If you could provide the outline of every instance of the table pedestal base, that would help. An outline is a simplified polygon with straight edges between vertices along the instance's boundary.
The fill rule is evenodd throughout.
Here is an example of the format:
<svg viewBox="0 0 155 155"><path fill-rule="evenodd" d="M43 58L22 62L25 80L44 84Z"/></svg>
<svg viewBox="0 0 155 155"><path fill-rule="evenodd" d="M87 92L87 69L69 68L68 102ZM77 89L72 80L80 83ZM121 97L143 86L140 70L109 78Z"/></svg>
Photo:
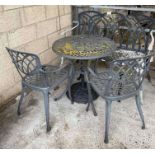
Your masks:
<svg viewBox="0 0 155 155"><path fill-rule="evenodd" d="M88 91L86 82L78 82L74 84L71 86L71 94L73 101L74 102L86 104L88 103ZM92 95L92 99L95 100L98 98L98 94L92 89L91 88ZM69 99L70 99L69 96L68 91L66 94Z"/></svg>

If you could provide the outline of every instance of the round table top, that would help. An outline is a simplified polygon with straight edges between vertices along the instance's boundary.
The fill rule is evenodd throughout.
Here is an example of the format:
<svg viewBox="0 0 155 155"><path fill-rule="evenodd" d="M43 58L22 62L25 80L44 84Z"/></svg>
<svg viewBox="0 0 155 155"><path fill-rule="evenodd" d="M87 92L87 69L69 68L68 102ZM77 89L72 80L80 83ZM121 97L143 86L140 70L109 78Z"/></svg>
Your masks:
<svg viewBox="0 0 155 155"><path fill-rule="evenodd" d="M85 60L101 58L109 56L112 52L116 50L116 46L114 42L115 41L110 40L110 39L98 36L90 35L74 35L76 36L71 36L59 39L60 40L55 41L52 47L53 51L57 54L63 57L65 57L71 59L78 59Z"/></svg>

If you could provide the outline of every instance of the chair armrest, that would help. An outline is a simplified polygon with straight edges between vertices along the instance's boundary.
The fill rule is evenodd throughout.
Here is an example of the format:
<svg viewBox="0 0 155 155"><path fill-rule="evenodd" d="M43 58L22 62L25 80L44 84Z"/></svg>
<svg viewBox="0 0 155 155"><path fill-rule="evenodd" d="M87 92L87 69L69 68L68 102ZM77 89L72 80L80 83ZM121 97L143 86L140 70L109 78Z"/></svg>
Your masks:
<svg viewBox="0 0 155 155"><path fill-rule="evenodd" d="M46 65L42 65L39 71L43 73L54 73L59 72L64 69L68 67L70 64L66 64L64 65L59 67L59 66Z"/></svg>
<svg viewBox="0 0 155 155"><path fill-rule="evenodd" d="M100 74L102 73L96 73L89 67L88 66L88 70L91 75L99 79L101 78L98 78L98 74ZM102 74L107 73L108 75L109 76L103 79L105 80L112 80L112 76L109 71L102 71L104 72Z"/></svg>
<svg viewBox="0 0 155 155"><path fill-rule="evenodd" d="M68 63L58 66L60 67L52 72L58 72L68 67L69 66L73 65L72 64L69 60Z"/></svg>
<svg viewBox="0 0 155 155"><path fill-rule="evenodd" d="M96 77L97 77L97 74L89 67L88 66L88 70L90 74Z"/></svg>
<svg viewBox="0 0 155 155"><path fill-rule="evenodd" d="M151 30L150 34L151 36L151 41L148 47L149 54L150 53L151 53L152 50L153 52L154 42L154 38L153 33L155 33L155 30ZM153 62L153 57L152 55L150 62Z"/></svg>
<svg viewBox="0 0 155 155"><path fill-rule="evenodd" d="M64 35L68 32L72 31L73 30L79 26L79 22L77 21L73 21L74 24L77 24L73 27L68 29L63 32L60 33L60 35Z"/></svg>
<svg viewBox="0 0 155 155"><path fill-rule="evenodd" d="M148 50L151 51L153 50L154 42L154 38L153 33L155 33L155 30L151 30L150 34L151 36L151 42L148 47Z"/></svg>

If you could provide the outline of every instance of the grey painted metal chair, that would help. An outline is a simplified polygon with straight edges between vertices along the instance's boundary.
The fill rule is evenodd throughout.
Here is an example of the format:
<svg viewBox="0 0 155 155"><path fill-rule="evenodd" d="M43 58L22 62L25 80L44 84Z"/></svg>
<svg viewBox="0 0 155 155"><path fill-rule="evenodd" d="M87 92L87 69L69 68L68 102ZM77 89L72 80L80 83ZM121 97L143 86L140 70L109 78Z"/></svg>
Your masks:
<svg viewBox="0 0 155 155"><path fill-rule="evenodd" d="M112 60L128 58L133 58L146 55L151 52L153 55L153 49L154 39L153 35L154 31L150 29L145 29L141 27L132 28L118 27L118 29L115 29L115 31L112 38L117 44L117 51L113 52L111 56L105 59L108 61L112 61ZM143 89L141 86L141 100L143 104ZM147 74L147 78L150 79L149 69L148 68Z"/></svg>
<svg viewBox="0 0 155 155"><path fill-rule="evenodd" d="M105 71L94 73L90 66L89 71L89 79L90 83L96 92L104 99L105 99L106 103L105 114L106 112L105 119L105 135L104 142L108 144L109 140L108 137L109 133L110 115L112 102L115 101L122 100L126 99L130 97L135 97L136 101L136 103L140 117L142 121L142 129L145 129L145 125L144 118L141 107L140 98L140 89L146 73L150 63L151 55L141 57L137 58L132 58L121 60L115 60L110 63L110 68ZM89 110L90 103L89 105L88 103L87 110Z"/></svg>
<svg viewBox="0 0 155 155"><path fill-rule="evenodd" d="M134 17L145 30L151 31L155 30L155 19L151 17L143 15L144 14L133 14L132 17ZM152 83L151 78L150 71L155 71L155 67L151 65L150 66L150 67L147 73L147 75L148 81ZM149 35L149 33L146 34Z"/></svg>
<svg viewBox="0 0 155 155"><path fill-rule="evenodd" d="M47 128L46 127L47 132L51 130L51 127L49 123L49 95L51 90L53 90L60 85L64 80L68 79L68 86L65 91L68 89L70 92L70 85L69 78L69 74L71 74L70 66L68 64L60 66L44 65L42 65L38 56L34 54L17 51L12 49L6 48L8 52L11 57L12 61L14 64L22 79L22 89L21 96L19 102L17 113L19 116L21 113L21 106L23 102L23 99L26 94L28 90L34 90L42 92L44 96L44 103L46 120L46 124ZM61 97L64 92L58 97L59 98Z"/></svg>

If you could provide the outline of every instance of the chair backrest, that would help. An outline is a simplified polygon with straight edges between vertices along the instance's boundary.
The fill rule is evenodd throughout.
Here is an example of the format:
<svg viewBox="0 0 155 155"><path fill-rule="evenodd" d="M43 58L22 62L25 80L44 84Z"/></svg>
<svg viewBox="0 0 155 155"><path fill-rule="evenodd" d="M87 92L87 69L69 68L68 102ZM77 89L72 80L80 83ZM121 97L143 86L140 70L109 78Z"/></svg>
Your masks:
<svg viewBox="0 0 155 155"><path fill-rule="evenodd" d="M101 18L101 13L96 11L85 11L80 13L79 12L78 19L79 24L78 29L78 34L91 34L92 28L92 26L95 20L98 20L96 19Z"/></svg>
<svg viewBox="0 0 155 155"><path fill-rule="evenodd" d="M144 14L133 14L132 16L139 22L141 26L145 28L152 29L155 24L155 19L151 17L143 15Z"/></svg>
<svg viewBox="0 0 155 155"><path fill-rule="evenodd" d="M8 52L11 57L13 63L14 63L17 70L22 78L23 78L27 75L30 75L34 73L34 72L38 72L41 66L40 60L38 56L34 54L30 53L27 53L14 50L6 47L6 48Z"/></svg>
<svg viewBox="0 0 155 155"><path fill-rule="evenodd" d="M147 32L141 27L135 28L123 28L119 27L117 30L116 28L114 33L113 34L113 38L112 38L117 44L118 42L118 48L124 49L127 50L131 50L137 52L141 52L147 54L148 52L148 47L151 40L150 32L151 31Z"/></svg>
<svg viewBox="0 0 155 155"><path fill-rule="evenodd" d="M131 28L131 22L128 20L127 19L123 14L115 12L106 12L108 13L103 13L101 18L95 21L92 29L96 32L96 27L98 27L97 35L104 36L102 37L107 37L111 39L113 39L116 32L118 31L119 27L122 27Z"/></svg>
<svg viewBox="0 0 155 155"><path fill-rule="evenodd" d="M105 36L105 32L107 31L105 31L108 26L108 21L103 15L102 13L101 15L100 15L96 18L94 18L92 23L91 26L91 32L90 30L91 34L101 36Z"/></svg>
<svg viewBox="0 0 155 155"><path fill-rule="evenodd" d="M152 55L146 55L148 56L127 59L121 60L116 60L111 63L110 68L110 72L109 74L111 79L108 81L106 90L105 95L108 96L115 97L120 96L124 97L129 95L139 90L144 79L146 73L148 69L150 64L150 60Z"/></svg>
<svg viewBox="0 0 155 155"><path fill-rule="evenodd" d="M130 24L131 26L129 27L136 28L137 28L141 26L137 19L132 15L127 15L126 18Z"/></svg>
<svg viewBox="0 0 155 155"><path fill-rule="evenodd" d="M122 26L130 26L130 23L125 16L125 15L122 14L117 12L106 12L108 13L104 13L102 14L104 18L108 21L108 25L112 25L111 26L113 25Z"/></svg>
<svg viewBox="0 0 155 155"><path fill-rule="evenodd" d="M101 14L100 12L94 11L83 11L85 12L81 12L78 16L78 20L79 24L78 29L78 34L90 34L103 36L107 37L111 39L113 38L114 31L119 27L121 26L128 27L133 27L132 23L126 18L123 14L115 12L109 12Z"/></svg>

